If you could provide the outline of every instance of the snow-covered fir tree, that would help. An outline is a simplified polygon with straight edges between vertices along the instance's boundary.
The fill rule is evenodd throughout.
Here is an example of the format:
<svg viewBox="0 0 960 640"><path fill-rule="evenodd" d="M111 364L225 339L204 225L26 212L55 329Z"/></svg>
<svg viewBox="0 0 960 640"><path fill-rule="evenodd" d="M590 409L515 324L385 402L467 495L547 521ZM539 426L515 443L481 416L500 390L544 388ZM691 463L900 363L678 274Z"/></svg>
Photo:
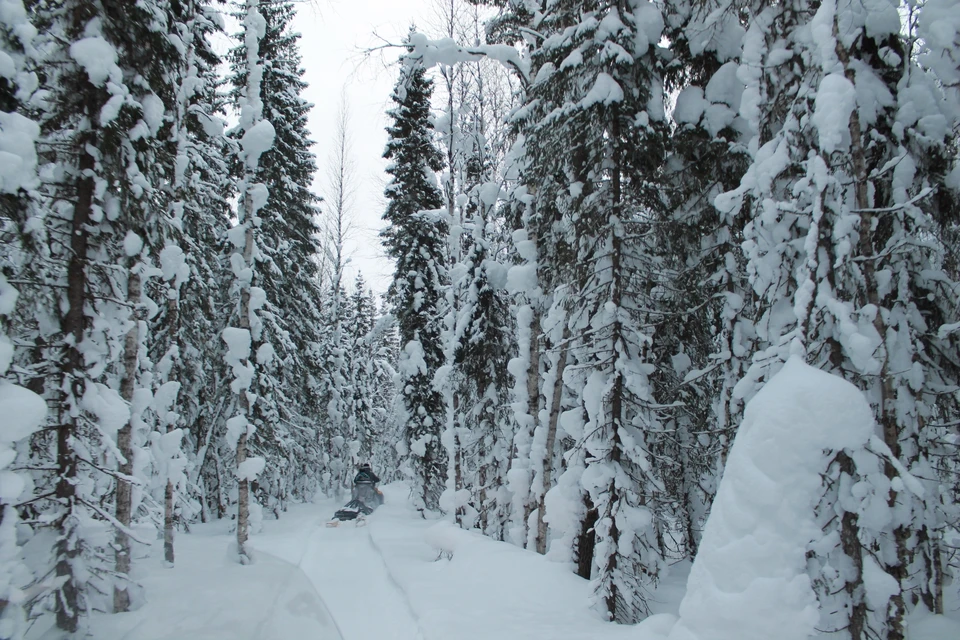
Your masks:
<svg viewBox="0 0 960 640"><path fill-rule="evenodd" d="M448 375L455 404L452 426L454 431L446 435L448 448L455 453L456 459L448 485L454 499L453 509L461 523L496 535L502 525L495 513L499 508L498 492L508 457L508 441L500 430L506 416L502 408L507 405L508 377L506 366L511 352L510 317L506 298L502 290L503 268L496 260L495 199L500 188L483 138L474 122L473 132L465 137L472 149L466 161L465 183L467 199L462 211L460 258L451 268L451 298L456 302L449 311L448 361L452 369ZM470 513L466 512L468 499Z"/></svg>
<svg viewBox="0 0 960 640"><path fill-rule="evenodd" d="M378 401L377 384L383 380L382 371L384 354L381 353L375 333L376 313L375 301L363 278L362 274L358 272L354 285L354 290L346 302L345 324L348 383L344 389L345 399L345 421L350 440L355 443L350 448L355 449L352 469L361 461L370 461L373 450L381 438L388 406Z"/></svg>
<svg viewBox="0 0 960 640"><path fill-rule="evenodd" d="M380 234L389 254L396 261L395 274L390 290L391 303L397 322L401 347L399 364L400 398L398 405L404 430L404 445L412 496L419 509L437 509L446 476L446 462L440 439L444 417L443 397L434 387L434 375L443 362L443 349L440 337L443 319L441 307L446 276L447 222L442 197L433 174L441 168L441 156L432 139L433 126L430 111L432 84L421 64L406 58L392 96L395 107L388 112L392 121L388 129L389 140L384 155L390 162L387 172L392 176L385 193L388 203L384 218L389 224Z"/></svg>
<svg viewBox="0 0 960 640"><path fill-rule="evenodd" d="M157 190L173 163L163 152L157 136L164 130L165 104L172 102L173 84L165 69L177 63L181 54L167 37L168 15L165 2L146 2L119 13L99 4L38 2L32 5L32 16L41 31L46 102L41 116L43 161L56 168L43 184L43 219L49 251L45 283L58 289L56 304L44 309L47 338L43 356L57 361L48 374L47 397L56 408L52 418L57 424L37 441L37 462L56 471L38 484L36 507L57 532L51 570L58 576L57 586L33 602L37 611L50 606L62 631L73 632L81 626L81 616L92 606L109 606L97 601L102 593L114 592L113 608L123 610L130 605L130 525L135 505L130 481L138 471L133 464L147 436L143 416L151 395L144 371L150 366L144 355L145 319L155 303L142 293L143 283L157 272L150 254L161 236L163 210L158 205ZM90 518L107 520L115 525L115 572L108 572L102 554L89 539L85 524ZM115 482L116 491L112 499L103 500Z"/></svg>
<svg viewBox="0 0 960 640"><path fill-rule="evenodd" d="M681 404L683 408L672 412L663 425L671 433L661 454L671 459L665 470L664 507L676 521L684 522L680 548L670 549L672 555L695 554L701 530L732 439L741 417L742 402L731 393L746 368L753 333L744 261L740 247L744 217L739 211L724 215L713 206L713 197L736 186L746 167L745 125L738 113L742 89L737 77L743 28L735 6L681 1L664 3L664 16L672 57L664 70L666 92L677 95L672 114L674 128L664 164L664 174L670 196L655 229L654 250L661 266L656 279L656 338L653 348L658 369L653 378L657 396Z"/></svg>

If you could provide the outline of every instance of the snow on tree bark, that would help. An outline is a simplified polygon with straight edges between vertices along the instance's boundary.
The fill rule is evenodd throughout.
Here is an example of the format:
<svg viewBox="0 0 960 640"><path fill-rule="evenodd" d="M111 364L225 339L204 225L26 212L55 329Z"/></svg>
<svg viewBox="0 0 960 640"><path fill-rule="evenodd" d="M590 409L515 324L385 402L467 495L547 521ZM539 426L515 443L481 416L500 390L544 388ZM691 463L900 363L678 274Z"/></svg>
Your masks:
<svg viewBox="0 0 960 640"><path fill-rule="evenodd" d="M241 142L244 172L240 190L242 197L238 226L244 233L236 235L235 245L243 253L234 253L232 258L239 296L237 329L228 328L224 336L228 348L227 359L233 368L235 378L231 386L238 397L238 412L233 419L231 440L235 437L236 474L238 479L237 536L238 557L241 564L248 564L252 558L248 548L250 508L250 484L262 469L257 458L248 457L248 441L256 426L252 398L255 394L256 368L251 354L258 341L261 324L256 312L264 303L262 289L256 288L258 300L253 305L254 281L257 267L255 262L256 236L260 221L256 213L267 203L268 191L265 186L254 182L260 156L274 144L275 129L264 117L261 90L263 70L259 55L259 42L266 32L266 22L259 10L260 0L247 0L243 22L247 81L241 105L241 127L244 133Z"/></svg>

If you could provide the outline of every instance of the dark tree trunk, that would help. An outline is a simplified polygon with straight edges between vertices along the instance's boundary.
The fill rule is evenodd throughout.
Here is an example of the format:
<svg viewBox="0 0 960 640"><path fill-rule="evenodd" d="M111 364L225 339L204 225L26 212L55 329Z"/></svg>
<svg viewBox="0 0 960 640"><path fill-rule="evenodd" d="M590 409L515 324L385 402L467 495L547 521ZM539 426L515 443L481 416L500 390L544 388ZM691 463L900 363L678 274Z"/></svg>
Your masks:
<svg viewBox="0 0 960 640"><path fill-rule="evenodd" d="M77 181L76 202L71 223L70 254L67 275L67 296L68 308L60 326L67 342L62 367L64 381L60 424L57 429L57 480L55 495L63 512L56 524L58 532L55 548L55 574L62 582L56 600L56 621L59 629L72 633L77 631L80 617L80 588L73 567L80 552L77 536L77 509L78 459L72 442L77 436L79 424L79 407L74 405L84 393L82 344L84 340L86 321L84 306L87 299L87 279L86 260L89 238L88 227L93 204L94 182L93 177L84 177ZM79 167L81 175L94 170L95 162L93 157L85 151L80 154ZM95 138L87 134L79 146L85 149L85 142L95 142ZM92 111L89 97L86 102L88 111Z"/></svg>
<svg viewBox="0 0 960 640"><path fill-rule="evenodd" d="M576 543L577 569L576 573L581 577L590 580L592 573L594 550L596 543L594 527L598 519L598 511L593 505L588 495L584 494L583 499L586 511L585 516L581 524L581 530Z"/></svg>

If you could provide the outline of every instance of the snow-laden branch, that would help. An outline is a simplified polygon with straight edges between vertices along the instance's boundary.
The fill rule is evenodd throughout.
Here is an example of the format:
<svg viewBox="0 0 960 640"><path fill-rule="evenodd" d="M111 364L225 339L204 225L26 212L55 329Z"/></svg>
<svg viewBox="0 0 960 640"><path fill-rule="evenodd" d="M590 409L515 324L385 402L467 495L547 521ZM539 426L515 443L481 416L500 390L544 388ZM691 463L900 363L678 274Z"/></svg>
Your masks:
<svg viewBox="0 0 960 640"><path fill-rule="evenodd" d="M530 62L522 56L520 51L511 46L502 44L484 44L472 46L464 46L451 38L431 39L421 33L410 34L409 42L401 44L388 43L379 48L405 47L410 51L404 57L405 61L418 63L427 68L442 65L452 66L462 62L474 62L484 58L497 61L515 72L525 87L530 83Z"/></svg>

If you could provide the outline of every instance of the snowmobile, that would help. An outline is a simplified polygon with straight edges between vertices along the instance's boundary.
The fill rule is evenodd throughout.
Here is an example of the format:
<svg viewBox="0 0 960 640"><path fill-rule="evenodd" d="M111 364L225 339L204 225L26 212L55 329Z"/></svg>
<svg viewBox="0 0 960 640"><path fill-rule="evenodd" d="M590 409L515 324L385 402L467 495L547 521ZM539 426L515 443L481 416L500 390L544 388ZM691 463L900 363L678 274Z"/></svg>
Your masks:
<svg viewBox="0 0 960 640"><path fill-rule="evenodd" d="M384 499L382 494L373 482L360 481L355 483L351 501L335 512L333 519L327 523L327 527L337 527L342 522L353 521L356 526L364 526L366 519L377 507L383 504Z"/></svg>

